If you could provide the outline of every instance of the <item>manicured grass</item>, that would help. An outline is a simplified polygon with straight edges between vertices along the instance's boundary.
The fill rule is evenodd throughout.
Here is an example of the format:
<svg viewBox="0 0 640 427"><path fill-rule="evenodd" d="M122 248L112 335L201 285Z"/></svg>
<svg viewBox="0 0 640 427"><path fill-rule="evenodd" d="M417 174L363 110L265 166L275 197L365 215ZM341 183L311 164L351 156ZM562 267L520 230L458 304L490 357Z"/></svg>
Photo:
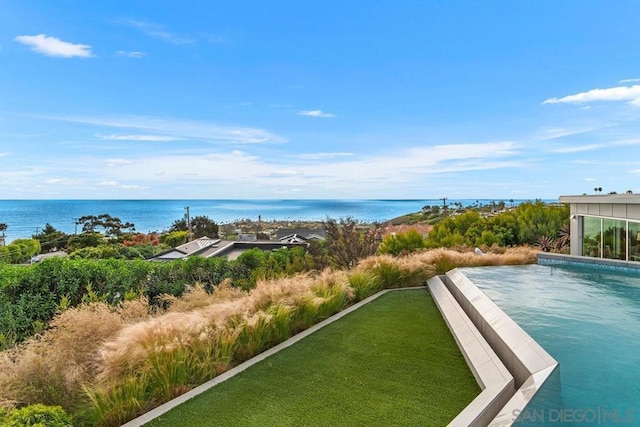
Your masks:
<svg viewBox="0 0 640 427"><path fill-rule="evenodd" d="M387 293L375 301L208 391L153 421L147 426L245 426L412 425L446 425L481 391L474 379L437 308L425 289Z"/></svg>

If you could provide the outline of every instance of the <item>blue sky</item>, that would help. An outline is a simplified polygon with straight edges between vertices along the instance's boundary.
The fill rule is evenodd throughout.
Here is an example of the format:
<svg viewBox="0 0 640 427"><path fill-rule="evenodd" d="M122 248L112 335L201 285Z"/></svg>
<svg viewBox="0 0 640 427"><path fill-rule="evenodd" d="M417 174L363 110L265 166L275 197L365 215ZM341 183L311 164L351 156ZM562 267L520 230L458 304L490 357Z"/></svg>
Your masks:
<svg viewBox="0 0 640 427"><path fill-rule="evenodd" d="M607 191L640 191L640 35L638 27L639 1L324 1L90 1L0 0L0 199L293 198L555 198L562 194L592 193L595 186Z"/></svg>

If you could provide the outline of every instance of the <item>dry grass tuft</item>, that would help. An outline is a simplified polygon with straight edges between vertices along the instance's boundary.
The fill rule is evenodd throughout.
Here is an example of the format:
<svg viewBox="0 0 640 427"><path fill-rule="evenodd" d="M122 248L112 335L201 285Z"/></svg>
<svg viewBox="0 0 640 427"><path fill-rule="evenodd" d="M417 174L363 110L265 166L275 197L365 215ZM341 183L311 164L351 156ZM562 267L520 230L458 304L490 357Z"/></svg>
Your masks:
<svg viewBox="0 0 640 427"><path fill-rule="evenodd" d="M121 315L103 303L93 303L64 311L51 324L51 329L47 330L42 336L36 337L11 350L4 352L0 362L0 395L2 399L20 405L36 403L43 403L49 405L60 405L67 411L75 409L79 396L83 395L82 386L94 377L98 369L96 353L102 342L114 336L125 325Z"/></svg>

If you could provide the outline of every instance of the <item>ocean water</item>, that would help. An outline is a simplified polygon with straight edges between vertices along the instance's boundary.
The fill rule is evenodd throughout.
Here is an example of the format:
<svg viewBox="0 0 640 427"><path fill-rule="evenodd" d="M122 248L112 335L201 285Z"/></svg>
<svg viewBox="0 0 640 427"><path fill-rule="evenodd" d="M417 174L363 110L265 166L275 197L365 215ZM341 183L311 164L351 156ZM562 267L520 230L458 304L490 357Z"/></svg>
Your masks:
<svg viewBox="0 0 640 427"><path fill-rule="evenodd" d="M442 199L426 199L422 200L0 200L0 222L8 225L6 233L8 243L17 238L28 238L49 223L58 230L71 234L75 232L74 218L90 215L108 214L134 224L139 232L161 231L169 228L175 220L183 218L185 214L185 207L189 207L191 217L204 215L219 223L227 223L242 219L258 220L259 215L263 221L278 220L324 220L328 217L337 219L349 216L365 222L386 221L405 214L420 211L424 205L442 205ZM449 200L448 204L462 203L464 207L473 204L476 200ZM492 200L479 200L483 204L488 204Z"/></svg>

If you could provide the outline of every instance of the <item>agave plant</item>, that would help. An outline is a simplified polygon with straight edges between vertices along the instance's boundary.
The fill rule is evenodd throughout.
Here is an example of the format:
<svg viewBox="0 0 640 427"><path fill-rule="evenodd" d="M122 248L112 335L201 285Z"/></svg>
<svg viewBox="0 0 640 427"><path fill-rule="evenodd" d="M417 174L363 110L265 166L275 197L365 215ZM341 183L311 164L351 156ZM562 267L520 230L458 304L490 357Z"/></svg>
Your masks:
<svg viewBox="0 0 640 427"><path fill-rule="evenodd" d="M562 250L569 246L570 242L570 229L568 225L564 224L560 229L558 233L558 238L556 242L556 247L558 250Z"/></svg>
<svg viewBox="0 0 640 427"><path fill-rule="evenodd" d="M540 236L536 244L537 246L541 248L542 251L547 252L551 251L554 247L555 242L554 239L548 236L544 235L543 235L541 236Z"/></svg>

